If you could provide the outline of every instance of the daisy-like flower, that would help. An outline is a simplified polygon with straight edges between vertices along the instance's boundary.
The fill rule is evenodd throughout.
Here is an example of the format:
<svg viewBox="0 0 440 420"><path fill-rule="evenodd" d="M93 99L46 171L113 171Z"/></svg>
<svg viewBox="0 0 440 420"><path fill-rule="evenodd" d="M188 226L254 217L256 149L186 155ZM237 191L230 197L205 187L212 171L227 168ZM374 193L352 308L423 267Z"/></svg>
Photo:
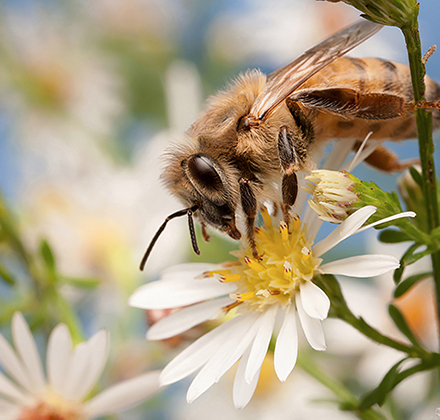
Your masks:
<svg viewBox="0 0 440 420"><path fill-rule="evenodd" d="M216 265L204 264L185 264L165 270L160 280L140 287L130 298L130 305L146 309L162 309L189 306L152 325L147 334L147 339L160 340L179 334L196 325L213 318L228 314L228 319L189 346L166 366L160 376L161 385L173 383L200 369L188 390L187 399L190 403L216 382L240 359L234 383L233 394L234 403L237 408L243 408L250 401L257 384L261 367L277 324L276 319L280 317L281 327L277 334L274 356L275 371L280 381L285 381L296 364L298 348L297 319L307 340L315 350L326 350L326 345L321 323L327 316L330 304L328 297L313 281L316 276L324 273L364 278L378 275L400 267L397 258L385 255L361 255L323 264L321 257L341 241L379 222L362 227L369 217L377 211L374 206L367 206L358 210L338 226L323 240L314 245L313 240L317 230L315 225L320 223L319 218L305 217L311 222L303 223L297 215L288 224L283 221L276 225L266 210L262 211L265 226L256 230L256 244L261 256L258 260L254 259L250 247L245 247L234 254L239 260ZM395 218L409 215L401 212Z"/></svg>
<svg viewBox="0 0 440 420"><path fill-rule="evenodd" d="M108 351L108 334L102 329L87 341L79 344L72 350L72 340L67 328L63 323L56 326L49 338L47 352L47 380L45 376L41 360L31 332L22 314L15 313L12 323L12 334L15 351L1 334L0 337L0 363L3 370L9 375L10 379L0 372L0 420L86 420L118 412L138 404L155 393L159 387L157 370L114 385L85 402L83 401L99 378L106 362Z"/></svg>

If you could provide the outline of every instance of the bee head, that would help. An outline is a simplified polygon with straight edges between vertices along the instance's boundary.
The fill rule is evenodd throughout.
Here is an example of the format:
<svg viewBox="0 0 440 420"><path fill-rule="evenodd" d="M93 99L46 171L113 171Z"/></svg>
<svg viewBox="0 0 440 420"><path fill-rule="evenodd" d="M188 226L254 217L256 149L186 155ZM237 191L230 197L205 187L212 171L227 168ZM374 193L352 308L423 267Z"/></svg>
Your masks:
<svg viewBox="0 0 440 420"><path fill-rule="evenodd" d="M196 204L199 206L197 216L203 221L227 234L234 239L239 239L241 235L235 224L235 200L233 199L229 181L224 169L212 156L204 153L196 153L181 161L181 165L185 176L188 180L191 187L191 198L188 204Z"/></svg>

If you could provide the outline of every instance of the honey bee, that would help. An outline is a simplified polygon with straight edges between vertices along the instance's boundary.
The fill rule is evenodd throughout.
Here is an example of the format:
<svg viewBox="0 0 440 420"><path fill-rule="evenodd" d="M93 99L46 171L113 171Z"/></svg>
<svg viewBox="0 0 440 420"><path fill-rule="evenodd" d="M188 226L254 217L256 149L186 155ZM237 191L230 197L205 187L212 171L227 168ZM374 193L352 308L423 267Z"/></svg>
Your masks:
<svg viewBox="0 0 440 420"><path fill-rule="evenodd" d="M207 225L220 230L234 239L240 239L241 234L236 224L236 215L241 209L246 225L246 234L254 257L259 258L255 243L255 220L259 206L266 201L279 202L286 218L297 197L298 189L297 171L308 168L310 151L317 144L330 139L362 139L372 131L371 138L397 140L416 137L416 129L412 87L409 67L383 59L342 57L349 51L377 32L382 26L363 20L339 32L307 51L291 63L267 76L256 70L240 75L226 90L211 97L207 109L188 131L189 143L177 148L168 155L169 162L162 176L166 186L183 202L186 208L168 216L152 240L141 262L141 271L153 247L169 220L187 214L193 250L199 255L192 215L200 221L204 238L208 240ZM368 159L371 164L388 172L400 170L404 167L395 156L381 146ZM426 77L426 97L428 101L440 100L440 86ZM440 126L440 112L434 110L434 127Z"/></svg>

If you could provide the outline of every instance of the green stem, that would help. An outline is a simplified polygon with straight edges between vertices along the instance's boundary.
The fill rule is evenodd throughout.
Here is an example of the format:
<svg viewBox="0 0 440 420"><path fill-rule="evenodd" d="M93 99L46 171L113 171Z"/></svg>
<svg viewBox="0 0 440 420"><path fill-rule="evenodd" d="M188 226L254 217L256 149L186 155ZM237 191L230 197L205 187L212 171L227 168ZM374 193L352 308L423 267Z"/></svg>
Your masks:
<svg viewBox="0 0 440 420"><path fill-rule="evenodd" d="M431 245L432 239L430 235L425 233L414 225L410 220L406 219L399 219L395 221L395 226L399 227L402 231L406 233L411 239L418 243L422 243L426 245Z"/></svg>
<svg viewBox="0 0 440 420"><path fill-rule="evenodd" d="M327 274L316 278L315 281L320 288L325 292L331 301L331 312L332 316L336 317L346 322L366 336L377 343L385 345L407 354L411 357L417 357L423 360L431 361L434 356L430 353L421 348L417 348L395 340L382 334L371 326L364 320L355 316L348 307L339 285L335 277Z"/></svg>
<svg viewBox="0 0 440 420"><path fill-rule="evenodd" d="M369 338L377 343L385 345L389 347L405 353L413 357L420 357L420 353L412 347L384 335L369 325L364 319L356 317L350 310L345 310L337 315L340 315L337 317L348 323L353 327ZM429 353L424 352L423 356L426 358Z"/></svg>
<svg viewBox="0 0 440 420"><path fill-rule="evenodd" d="M428 233L440 226L440 216L437 195L434 156L434 145L432 135L432 116L431 112L424 109L416 109L415 113L419 140L419 149L423 181L423 191L426 201L426 205L428 228ZM425 72L425 68L422 62L422 56L421 45L418 28L417 13L410 25L401 28L406 42L414 94L414 100L416 104L425 100L425 85L424 80ZM440 339L440 251L437 251L431 255L436 293L437 312L439 333L439 341Z"/></svg>
<svg viewBox="0 0 440 420"><path fill-rule="evenodd" d="M77 316L68 302L62 297L60 293L53 291L51 295L51 299L56 309L61 322L64 322L67 326L69 330L72 337L72 340L75 345L85 340L85 335L82 329L81 323ZM47 293L49 294L49 290Z"/></svg>
<svg viewBox="0 0 440 420"><path fill-rule="evenodd" d="M79 319L70 305L62 296L55 285L56 281L56 277L51 278L51 273L45 272L42 268L38 261L26 248L22 240L13 218L7 208L0 193L0 229L7 239L12 251L20 262L27 268L29 275L33 281L35 297L30 302L35 302L37 307L33 308L31 303L26 306L29 309L33 309L35 315L39 312L43 319L46 317L46 303L56 308L56 313L59 319L67 325L70 331L73 340L76 344L84 340L84 334ZM14 309L19 309L15 306Z"/></svg>
<svg viewBox="0 0 440 420"><path fill-rule="evenodd" d="M370 408L366 410L361 411L357 409L359 402L357 398L342 384L329 376L317 365L309 358L303 354L298 356L297 364L301 369L334 393L341 400L341 404L344 409L352 411L355 414L361 419L368 420L386 420L386 417L377 411Z"/></svg>

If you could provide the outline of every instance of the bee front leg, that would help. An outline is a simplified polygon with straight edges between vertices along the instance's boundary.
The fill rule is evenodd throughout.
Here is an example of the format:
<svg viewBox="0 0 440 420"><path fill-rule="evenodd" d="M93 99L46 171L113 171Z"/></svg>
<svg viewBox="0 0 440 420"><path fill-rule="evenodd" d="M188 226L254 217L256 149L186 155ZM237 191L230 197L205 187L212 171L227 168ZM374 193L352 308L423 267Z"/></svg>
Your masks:
<svg viewBox="0 0 440 420"><path fill-rule="evenodd" d="M241 202L243 211L246 216L246 220L247 236L252 252L254 258L257 259L259 258L258 252L256 248L255 237L255 219L257 212L257 201L254 193L251 187L249 179L245 178L240 178L239 182Z"/></svg>
<svg viewBox="0 0 440 420"><path fill-rule="evenodd" d="M203 222L201 222L202 235L205 241L205 242L209 242L210 238L210 235L208 233L206 224Z"/></svg>
<svg viewBox="0 0 440 420"><path fill-rule="evenodd" d="M286 126L282 126L278 136L278 152L283 173L284 173L282 181L282 209L284 214L284 218L287 223L289 220L289 210L295 203L298 193L298 180L295 171L301 167L301 161L292 144L291 134Z"/></svg>

